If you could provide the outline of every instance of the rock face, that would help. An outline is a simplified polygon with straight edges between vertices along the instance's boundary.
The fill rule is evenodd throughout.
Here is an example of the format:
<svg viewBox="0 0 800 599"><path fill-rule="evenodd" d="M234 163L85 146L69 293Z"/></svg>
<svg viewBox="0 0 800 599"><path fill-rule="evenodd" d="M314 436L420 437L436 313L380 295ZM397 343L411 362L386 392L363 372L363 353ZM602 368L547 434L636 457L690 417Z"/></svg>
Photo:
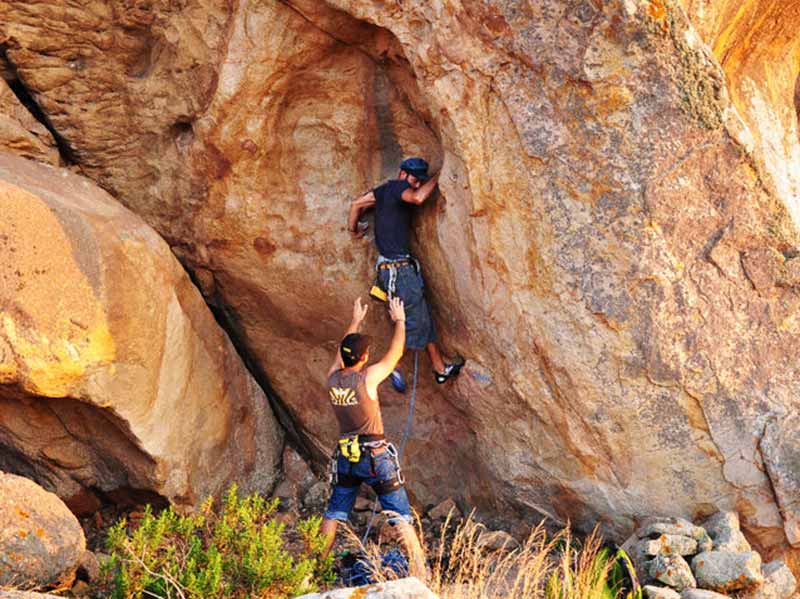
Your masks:
<svg viewBox="0 0 800 599"><path fill-rule="evenodd" d="M33 482L22 477L0 472L0 587L9 586L20 588L43 588L71 583L86 548L84 534L79 522L62 501Z"/></svg>
<svg viewBox="0 0 800 599"><path fill-rule="evenodd" d="M191 505L237 481L243 489L269 489L276 476L283 439L263 392L249 375L227 337L221 331L201 297L164 242L150 227L84 178L0 152L0 357L0 468L33 478L69 502L99 491L111 497L126 492L157 494L180 506Z"/></svg>
<svg viewBox="0 0 800 599"><path fill-rule="evenodd" d="M800 545L800 475L798 471L800 463L800 416L795 413L786 418L772 419L767 423L760 447L775 494L783 516L786 537L793 546Z"/></svg>
<svg viewBox="0 0 800 599"><path fill-rule="evenodd" d="M780 423L799 406L800 262L791 112L786 110L789 61L765 60L746 35L748 23L773 23L786 56L793 54L795 14L765 0L745 3L753 19L741 20L733 2L650 0L430 3L352 0L260 0L66 6L56 0L28 3L1 0L0 40L19 79L58 131L79 167L164 235L286 408L303 441L321 457L329 453L335 432L322 390L324 373L346 324L352 299L369 288L375 251L369 239L354 243L343 228L349 199L393 172L402 155L423 154L442 172L439 197L417 212L414 249L421 257L443 343L470 360L459 380L442 388L433 386L423 355L415 429L405 457L409 488L422 505L448 498L523 519L546 516L591 527L600 518L611 534L629 534L641 517L652 512L693 517L735 507L755 545L776 550L798 544L791 493L799 473L762 440L768 418ZM406 399L386 389L382 396L388 434L396 439L405 419ZM389 326L377 309L367 322L384 348Z"/></svg>
<svg viewBox="0 0 800 599"><path fill-rule="evenodd" d="M758 163L765 185L785 200L796 221L800 218L800 145L798 135L798 75L793 58L800 50L800 41L795 34L800 12L800 7L792 3L775 2L770 0L679 0L702 38L709 46L725 72L727 85L733 103L745 124L738 132L737 138Z"/></svg>
<svg viewBox="0 0 800 599"><path fill-rule="evenodd" d="M17 98L10 87L0 80L0 151L12 152L23 157L35 159L48 164L58 165L60 161L58 150L55 141L47 128L32 115Z"/></svg>

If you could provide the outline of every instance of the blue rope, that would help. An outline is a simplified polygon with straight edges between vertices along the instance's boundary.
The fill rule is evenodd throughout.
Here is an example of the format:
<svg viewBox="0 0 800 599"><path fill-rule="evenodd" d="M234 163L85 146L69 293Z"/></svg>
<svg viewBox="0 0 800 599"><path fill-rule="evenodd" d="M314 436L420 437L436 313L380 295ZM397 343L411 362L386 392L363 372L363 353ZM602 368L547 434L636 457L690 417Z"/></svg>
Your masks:
<svg viewBox="0 0 800 599"><path fill-rule="evenodd" d="M407 443L413 428L413 419L415 406L418 372L419 351L415 349L414 356L414 365L412 391L409 404L409 410L403 434L398 452L398 462L401 460ZM378 497L375 498L369 522L361 542L364 546L372 528L379 503Z"/></svg>

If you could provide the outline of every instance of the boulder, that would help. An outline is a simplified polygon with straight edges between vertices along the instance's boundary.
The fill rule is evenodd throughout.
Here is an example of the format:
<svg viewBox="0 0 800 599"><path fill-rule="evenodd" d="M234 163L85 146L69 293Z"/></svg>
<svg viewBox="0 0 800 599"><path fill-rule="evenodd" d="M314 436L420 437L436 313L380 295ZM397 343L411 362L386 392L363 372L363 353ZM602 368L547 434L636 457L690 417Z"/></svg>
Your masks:
<svg viewBox="0 0 800 599"><path fill-rule="evenodd" d="M724 595L713 591L702 589L685 589L681 594L681 599L730 599L729 595Z"/></svg>
<svg viewBox="0 0 800 599"><path fill-rule="evenodd" d="M165 499L180 507L189 507L237 482L242 491L269 491L277 476L284 438L268 402L166 243L145 223L88 180L68 172L0 152L0 352L0 467L35 479L68 502L100 490L108 497L132 503Z"/></svg>
<svg viewBox="0 0 800 599"><path fill-rule="evenodd" d="M78 569L78 577L90 582L94 582L99 578L101 570L101 565L99 559L95 553L87 550L81 558Z"/></svg>
<svg viewBox="0 0 800 599"><path fill-rule="evenodd" d="M649 562L648 570L651 578L675 589L681 591L686 588L693 588L697 586L695 578L689 565L683 557L675 555L667 556L659 555Z"/></svg>
<svg viewBox="0 0 800 599"><path fill-rule="evenodd" d="M282 400L300 439L320 462L334 445L329 406L321 401L325 371L349 318L352 298L366 292L374 276L375 249L370 239L353 240L343 228L350 199L395 174L401 157L422 153L440 173L439 193L416 212L412 250L420 256L442 344L469 359L460 378L444 386L434 385L423 355L414 430L404 457L409 487L422 506L448 498L525 522L544 517L590 529L601 519L610 535L624 539L642 516L655 512L686 516L707 509L741 509L743 528L759 547L777 550L798 543L792 489L797 477L779 451L758 451L766 417L793 413L800 388L791 358L800 352L799 290L786 275L798 238L798 145L793 94L798 16L775 1L687 0L396 2L357 0L254 0L103 4L1 0L0 35L13 68L64 141L76 167L112 192L167 238L254 367ZM381 389L387 433L397 439L407 415L407 399ZM378 353L386 347L390 329L382 310L373 308L367 322ZM410 352L400 365L407 375L414 367Z"/></svg>
<svg viewBox="0 0 800 599"><path fill-rule="evenodd" d="M750 552L751 548L748 542L740 530L739 520L738 516L735 512L725 511L720 511L704 521L702 525L713 539L713 551L742 552Z"/></svg>
<svg viewBox="0 0 800 599"><path fill-rule="evenodd" d="M635 535L632 542L630 538L623 544L622 548L629 556L634 566L639 584L646 585L654 581L654 579L650 574L650 565L651 557L647 552L650 540L640 540Z"/></svg>
<svg viewBox="0 0 800 599"><path fill-rule="evenodd" d="M325 510L331 490L331 485L328 483L320 481L311 486L303 498L303 505L308 509L317 512L321 512Z"/></svg>
<svg viewBox="0 0 800 599"><path fill-rule="evenodd" d="M360 599L437 599L437 596L418 579L413 577L409 577L384 583L375 584L354 588L345 588L319 593L306 594L296 599L350 599L356 596Z"/></svg>
<svg viewBox="0 0 800 599"><path fill-rule="evenodd" d="M697 552L698 544L697 540L686 536L680 535L663 534L656 539L643 541L646 555L654 556L657 555L682 555L680 556L692 555Z"/></svg>
<svg viewBox="0 0 800 599"><path fill-rule="evenodd" d="M282 469L285 479L296 485L300 493L305 493L317 480L313 472L306 461L298 454L296 450L287 445L283 452L282 465Z"/></svg>
<svg viewBox="0 0 800 599"><path fill-rule="evenodd" d="M451 498L447 498L428 511L428 516L433 520L445 520L449 516L453 519L459 519L462 515L455 501Z"/></svg>
<svg viewBox="0 0 800 599"><path fill-rule="evenodd" d="M510 534L501 530L496 531L485 531L480 534L476 541L476 546L485 550L494 551L501 550L510 551L518 548L519 544Z"/></svg>
<svg viewBox="0 0 800 599"><path fill-rule="evenodd" d="M718 591L723 593L751 588L760 585L764 582L764 577L761 572L761 559L759 554L755 552L747 552L737 553L718 551L700 553L692 559L692 568L699 587Z"/></svg>
<svg viewBox="0 0 800 599"><path fill-rule="evenodd" d="M22 477L0 472L0 587L9 586L20 588L46 588L71 584L86 548L83 530L76 518L56 495L46 491L34 482Z"/></svg>
<svg viewBox="0 0 800 599"><path fill-rule="evenodd" d="M652 518L637 530L636 535L640 538L649 538L654 539L659 538L664 535L669 535L673 537L683 536L692 538L699 541L703 539L707 536L707 532L701 527L693 524L682 518Z"/></svg>
<svg viewBox="0 0 800 599"><path fill-rule="evenodd" d="M673 589L668 587L658 587L650 585L647 585L643 587L644 596L648 599L680 599L681 595Z"/></svg>
<svg viewBox="0 0 800 599"><path fill-rule="evenodd" d="M777 560L763 566L762 571L765 580L763 585L754 588L741 594L739 599L787 599L793 596L797 588L797 582L794 575L787 565L781 561Z"/></svg>

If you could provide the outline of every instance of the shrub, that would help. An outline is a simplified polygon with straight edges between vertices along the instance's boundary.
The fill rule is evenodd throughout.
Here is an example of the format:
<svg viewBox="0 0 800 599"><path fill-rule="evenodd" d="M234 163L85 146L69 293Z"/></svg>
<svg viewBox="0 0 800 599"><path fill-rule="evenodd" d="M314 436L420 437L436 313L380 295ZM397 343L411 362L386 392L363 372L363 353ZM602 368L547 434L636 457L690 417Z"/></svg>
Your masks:
<svg viewBox="0 0 800 599"><path fill-rule="evenodd" d="M148 506L138 527L131 531L123 518L108 532L107 545L111 557L104 566L107 595L114 599L167 598L193 599L284 598L316 590L317 586L332 581L332 559L321 557L325 543L319 532L321 520L318 516L299 522L296 531L285 531L285 526L274 518L278 503L277 499L268 501L258 495L239 498L235 485L227 493L219 510L215 511L210 498L195 515L178 515L170 507L156 516ZM301 548L293 553L286 546L287 536L293 536Z"/></svg>

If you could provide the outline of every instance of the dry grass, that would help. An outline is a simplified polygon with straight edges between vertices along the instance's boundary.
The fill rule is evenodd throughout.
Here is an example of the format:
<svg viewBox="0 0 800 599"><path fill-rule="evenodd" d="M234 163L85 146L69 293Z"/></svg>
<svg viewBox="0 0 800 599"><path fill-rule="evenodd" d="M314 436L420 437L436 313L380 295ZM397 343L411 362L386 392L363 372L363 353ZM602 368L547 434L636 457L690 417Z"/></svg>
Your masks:
<svg viewBox="0 0 800 599"><path fill-rule="evenodd" d="M442 599L617 599L621 594L609 588L608 582L611 565L601 547L602 541L596 532L579 543L567 528L553 536L548 536L542 524L533 530L524 544L512 550L498 550L488 551L480 546L478 540L485 528L471 516L457 525L448 517L434 550L423 545L429 567L428 586ZM363 547L353 533L350 538L365 553L380 582L398 577L393 571L380 571L381 544L369 542Z"/></svg>

